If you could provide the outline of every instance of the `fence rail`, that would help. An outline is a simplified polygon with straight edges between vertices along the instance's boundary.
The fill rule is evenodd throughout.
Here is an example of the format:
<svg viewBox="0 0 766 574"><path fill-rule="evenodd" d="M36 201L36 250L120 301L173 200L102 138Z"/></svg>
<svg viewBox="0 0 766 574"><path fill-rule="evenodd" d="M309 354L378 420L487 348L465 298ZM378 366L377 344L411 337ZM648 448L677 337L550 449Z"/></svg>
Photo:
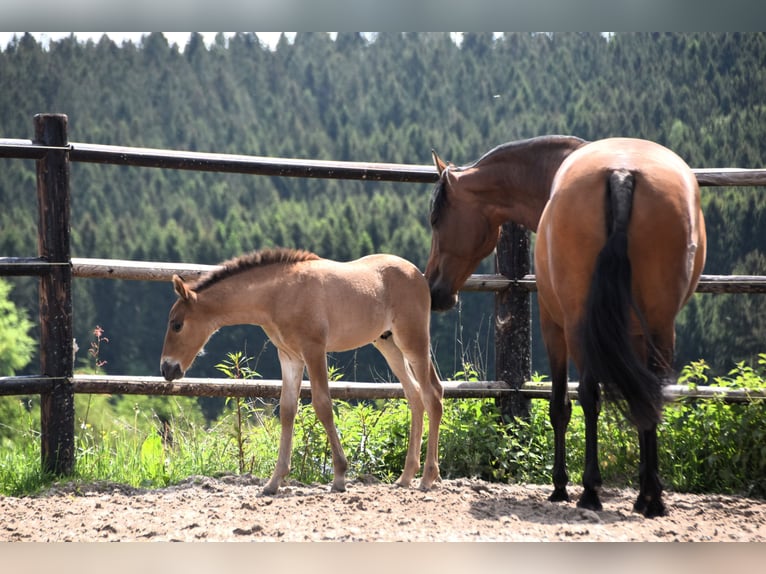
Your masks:
<svg viewBox="0 0 766 574"><path fill-rule="evenodd" d="M160 377L144 376L130 376L74 375L70 380L74 394L111 394L209 397L278 398L281 390L281 380L226 379L186 377L179 381L169 382ZM552 385L548 382L527 382L517 389L502 381L442 381L444 397L449 399L494 398L519 394L531 399L550 399ZM674 384L666 386L663 391L666 401L677 401L683 399L717 399L731 403L747 402L766 399L766 390ZM329 386L332 399L349 400L406 399L402 386L398 383L386 382L360 382L330 381ZM53 379L40 376L21 376L17 377L0 377L0 396L43 393L50 390ZM301 382L300 398L311 399L310 382L305 380ZM577 399L577 382L569 382L568 393L572 399Z"/></svg>
<svg viewBox="0 0 766 574"><path fill-rule="evenodd" d="M286 177L314 178L421 183L435 183L438 178L435 168L431 165L315 160L197 152L70 142L64 146L46 146L31 140L0 138L0 158L41 159L50 151L68 152L70 161L79 162L200 171L221 172ZM701 187L743 186L766 186L766 169L726 168L694 168L693 171Z"/></svg>
<svg viewBox="0 0 766 574"><path fill-rule="evenodd" d="M218 269L219 265L213 265L90 258L78 258L72 257L71 262L73 277L88 278L152 281L169 281L175 273L187 280L197 279L205 273ZM696 291L700 293L766 293L766 276L736 275L725 276L715 275L702 275ZM510 288L533 292L537 290L535 276L530 274L525 275L518 279L513 279L497 274L473 274L461 289L463 291L477 291L500 292ZM47 272L51 264L39 258L24 258L0 257L0 275L39 275Z"/></svg>
<svg viewBox="0 0 766 574"><path fill-rule="evenodd" d="M166 282L174 273L192 279L218 266L76 258L69 255L69 165L71 161L129 166L289 177L346 179L399 182L434 183L438 176L433 166L308 160L166 150L69 142L67 136L67 116L59 114L35 115L35 140L0 139L0 157L36 160L37 178L39 252L37 257L0 257L0 275L27 275L40 277L41 376L0 377L0 395L41 394L41 449L43 470L57 474L71 474L74 462L74 393L278 397L281 381L242 381L186 378L181 382L168 382L158 377L73 375L71 278L106 278ZM536 290L535 277L529 271L529 232L509 223L502 228L497 250L498 275L473 275L464 286L464 291L490 291L495 293L497 380L477 382L444 381L445 397L456 398L495 397L505 414L525 413L530 398L550 398L550 385L531 381L531 327L530 292ZM693 169L700 186L766 186L766 169ZM765 391L672 385L665 389L667 399L712 398L735 402L766 398ZM404 398L403 390L398 383L332 382L330 386L332 397L345 399ZM707 293L766 293L766 276L703 276L696 291ZM304 380L300 396L310 397L310 385ZM576 383L570 383L569 393L576 398Z"/></svg>

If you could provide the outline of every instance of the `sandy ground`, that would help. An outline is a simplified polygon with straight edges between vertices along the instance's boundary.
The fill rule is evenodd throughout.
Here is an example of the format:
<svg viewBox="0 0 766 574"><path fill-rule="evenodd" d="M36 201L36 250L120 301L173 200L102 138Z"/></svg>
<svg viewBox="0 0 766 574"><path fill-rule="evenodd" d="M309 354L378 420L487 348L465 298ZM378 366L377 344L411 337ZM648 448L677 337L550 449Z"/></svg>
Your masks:
<svg viewBox="0 0 766 574"><path fill-rule="evenodd" d="M364 478L349 482L346 493L331 493L327 485L289 484L275 496L262 496L261 488L265 480L249 476L228 476L220 478L194 477L179 485L157 490L140 490L112 484L57 485L41 495L26 497L0 497L0 541L73 542L106 541L399 541L415 542L490 541L719 541L766 542L766 501L733 496L665 493L668 516L650 520L630 511L637 492L631 489L604 489L602 500L605 509L598 513L576 508L575 503L548 503L551 486L495 484L473 479L443 480L434 490L403 489ZM579 493L578 486L569 487L573 501Z"/></svg>

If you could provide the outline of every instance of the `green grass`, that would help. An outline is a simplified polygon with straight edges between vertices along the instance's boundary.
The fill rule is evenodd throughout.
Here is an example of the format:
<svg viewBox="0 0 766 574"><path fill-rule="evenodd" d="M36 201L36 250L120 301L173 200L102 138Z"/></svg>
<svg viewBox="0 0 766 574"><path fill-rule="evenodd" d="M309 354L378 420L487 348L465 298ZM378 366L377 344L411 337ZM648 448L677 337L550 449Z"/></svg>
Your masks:
<svg viewBox="0 0 766 574"><path fill-rule="evenodd" d="M108 481L149 489L174 484L194 475L215 476L230 473L247 473L267 479L276 464L280 424L273 414L273 403L261 401L230 401L223 415L207 427L195 400L190 398L77 396L76 461L74 476L66 479L82 482ZM732 404L708 398L697 402L687 400L668 405L659 431L660 471L667 488L679 491L729 493L766 497L766 401ZM493 400L446 399L441 430L440 463L443 478L471 476L501 482L549 484L553 458L553 439L545 400L532 400L530 420L503 426ZM349 463L349 478L369 474L388 482L395 480L403 468L411 417L405 400L334 402L336 423ZM6 417L0 428L0 494L29 495L47 487L54 479L40 472L39 407L32 398L2 397L0 410ZM617 486L637 485L638 449L635 431L615 408L605 408L599 422L600 463L605 484ZM310 405L301 403L296 420L290 478L306 483L327 483L332 479L331 456L325 434ZM682 371L683 382L755 389L766 388L766 353L754 368L741 363L727 376L709 381L705 362L692 363ZM584 426L581 409L575 405L568 435L568 465L572 484L581 480L584 446Z"/></svg>

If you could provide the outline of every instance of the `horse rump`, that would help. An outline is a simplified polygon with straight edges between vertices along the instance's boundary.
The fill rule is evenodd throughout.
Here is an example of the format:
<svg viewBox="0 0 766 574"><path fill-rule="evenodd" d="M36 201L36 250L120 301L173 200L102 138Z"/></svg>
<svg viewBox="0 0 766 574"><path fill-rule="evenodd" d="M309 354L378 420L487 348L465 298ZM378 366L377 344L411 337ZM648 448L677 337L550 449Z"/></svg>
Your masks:
<svg viewBox="0 0 766 574"><path fill-rule="evenodd" d="M606 242L598 256L587 300L582 328L582 344L583 380L585 384L602 384L605 398L617 403L625 415L641 430L648 430L657 424L661 418L663 381L653 372L635 350L630 333L631 310L635 313L643 328L648 358L654 355L653 346L642 315L632 296L632 270L628 252L628 230L635 186L635 175L627 170L614 170L607 179L605 205L607 236ZM623 400L627 405L627 409L620 405Z"/></svg>

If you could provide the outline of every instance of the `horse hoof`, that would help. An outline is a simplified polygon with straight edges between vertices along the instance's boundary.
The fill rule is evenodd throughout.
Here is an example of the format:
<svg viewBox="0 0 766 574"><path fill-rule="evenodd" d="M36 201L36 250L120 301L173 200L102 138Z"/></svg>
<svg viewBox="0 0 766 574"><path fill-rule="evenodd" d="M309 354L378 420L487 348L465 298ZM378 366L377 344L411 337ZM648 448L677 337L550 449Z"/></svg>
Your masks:
<svg viewBox="0 0 766 574"><path fill-rule="evenodd" d="M423 491L427 491L433 489L436 485L436 483L440 482L441 478L438 471L429 473L427 472L421 477L419 485L419 489Z"/></svg>
<svg viewBox="0 0 766 574"><path fill-rule="evenodd" d="M341 484L339 484L333 483L331 490L333 492L345 492L346 490L345 482Z"/></svg>
<svg viewBox="0 0 766 574"><path fill-rule="evenodd" d="M403 479L401 476L400 478L396 480L393 484L395 487L404 488L409 488L411 484L411 479Z"/></svg>
<svg viewBox="0 0 766 574"><path fill-rule="evenodd" d="M601 511L603 508L597 493L589 490L585 490L582 495L578 501L577 506L579 508L583 508L588 510L597 511Z"/></svg>
<svg viewBox="0 0 766 574"><path fill-rule="evenodd" d="M641 514L646 518L654 518L661 517L666 515L666 509L661 499L647 499L643 496L639 496L635 503L633 508L634 512Z"/></svg>
<svg viewBox="0 0 766 574"><path fill-rule="evenodd" d="M569 496L565 488L556 487L553 492L548 499L551 502L569 502L570 500Z"/></svg>
<svg viewBox="0 0 766 574"><path fill-rule="evenodd" d="M263 495L270 496L276 495L279 487L275 487L269 486L268 485L264 487L262 491Z"/></svg>

